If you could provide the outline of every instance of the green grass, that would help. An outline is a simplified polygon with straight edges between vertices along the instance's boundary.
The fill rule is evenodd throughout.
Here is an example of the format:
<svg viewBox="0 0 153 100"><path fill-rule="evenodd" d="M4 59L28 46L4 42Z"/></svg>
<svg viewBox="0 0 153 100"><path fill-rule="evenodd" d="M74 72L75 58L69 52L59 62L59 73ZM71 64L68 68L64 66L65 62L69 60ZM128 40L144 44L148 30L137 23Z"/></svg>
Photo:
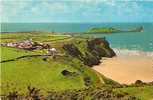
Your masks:
<svg viewBox="0 0 153 100"><path fill-rule="evenodd" d="M25 58L17 61L8 62L4 63L1 64L1 70L2 74L1 78L2 84L2 93L6 93L10 90L13 90L13 88L21 92L25 92L26 87L29 85L39 88L43 90L48 91L53 89L57 91L59 90L74 89L81 89L86 87L84 84L83 78L87 76L88 76L92 78L92 84L95 86L101 82L96 74L88 68L87 67L83 69L84 71L85 72L81 72L75 67L81 67L77 65L73 66L61 62L55 61L51 59L47 61L48 62L42 60L42 58ZM67 77L62 75L61 72L61 71L65 70L65 69L70 71L78 73L78 75L74 77L73 76ZM7 87L8 84L11 87Z"/></svg>
<svg viewBox="0 0 153 100"><path fill-rule="evenodd" d="M2 85L5 85L7 84L5 83L14 84L10 86L12 87L10 88L14 87L18 90L22 90L26 89L26 86L31 85L35 87L47 90L54 89L58 90L74 88L80 88L84 87L83 85L83 81L81 81L81 77L79 76L78 76L74 78L69 78L62 76L61 71L65 69L68 69L72 71L76 71L73 68L65 65L60 64L56 62L51 61L47 62L44 62L42 59L38 58L27 58L25 59L13 62L2 63L2 69L1 67L2 73ZM7 91L7 90L3 90L3 88L2 89L3 91ZM6 89L7 89L5 86L4 87Z"/></svg>
<svg viewBox="0 0 153 100"><path fill-rule="evenodd" d="M103 27L101 28L92 28L86 33L109 33L120 32L120 30L110 27L106 28L108 27Z"/></svg>
<svg viewBox="0 0 153 100"><path fill-rule="evenodd" d="M1 42L3 43L12 42L16 42L28 39L30 38L34 40L34 41L41 42L50 42L58 40L72 38L70 36L66 35L56 35L49 33L44 33L46 32L42 33L44 32L40 33L7 33L1 34Z"/></svg>
<svg viewBox="0 0 153 100"><path fill-rule="evenodd" d="M30 38L34 40L33 41L41 42L46 43L50 45L52 47L59 48L57 49L61 50L62 44L66 42L70 42L68 41L71 40L71 37L67 35L56 35L49 33L45 32L37 33L32 33L28 32L30 33L5 33L0 35L0 39L2 41L0 41L1 43L5 43L16 42L25 40ZM42 53L46 53L47 52L43 52L46 50L39 51L41 50L37 50L33 52L23 50L14 48L5 47L1 47L1 60L7 60L19 57L25 55L30 55Z"/></svg>
<svg viewBox="0 0 153 100"><path fill-rule="evenodd" d="M116 89L113 91L120 92L124 92L136 97L140 99L141 100L152 100L153 98L153 86L144 86L140 87L129 87Z"/></svg>
<svg viewBox="0 0 153 100"><path fill-rule="evenodd" d="M90 77L92 82L91 86L97 86L101 85L102 82L99 77L97 73L96 73L91 69L86 66L83 65L79 60L69 57L60 57L56 59L51 59L50 57L47 61L43 61L41 57L36 57L32 58L28 57L30 58L24 58L14 61L9 62L1 63L1 83L2 81L1 87L2 91L0 92L3 94L7 94L9 91L16 90L24 94L27 89L25 88L29 85L39 88L44 91L56 90L57 91L71 89L82 89L87 87L84 84L84 77ZM33 51L35 52L30 51L26 51L21 49L12 48L8 47L1 47L1 59L4 60L14 59L21 56L28 55L39 54L39 51ZM74 72L78 73L78 75L74 77L67 77L62 75L60 71L66 70L64 69Z"/></svg>
<svg viewBox="0 0 153 100"><path fill-rule="evenodd" d="M2 75L1 73L2 89L2 93L10 92L8 91L11 90L15 89L22 92L25 92L27 85L31 85L35 87L40 88L47 91L54 89L56 90L75 89L85 88L84 82L83 79L86 75L92 76L93 74L98 81L98 78L95 73L89 70L83 72L83 73L79 70L77 69L81 66L75 64L75 67L70 66L73 65L65 59L65 57L63 61L55 61L52 59L46 62L42 60L43 59L39 57L37 58L26 58L14 61L2 63L1 65L1 69ZM57 41L59 40L63 42L67 40L64 40L70 36L62 35L51 35L47 33L40 34L38 33L33 34L29 33L13 33L9 33L5 34L1 34L1 43L6 42L15 42L23 40L28 38L29 37L33 39L34 41L38 41L40 42L45 41L49 42L51 41L55 41L56 43L51 44L53 48L54 47L58 46L60 49L62 45L58 45L62 43ZM28 51L20 49L13 48L7 47L2 47L1 45L1 61L6 60L15 59L15 58L23 56L28 55L40 54L42 52L40 50L32 51ZM75 77L66 77L61 74L62 73L60 72L66 69L73 72L74 71L78 73L80 73ZM79 65L80 62L75 63ZM95 81L94 78L93 81Z"/></svg>
<svg viewBox="0 0 153 100"><path fill-rule="evenodd" d="M0 46L1 52L1 61L6 60L14 59L18 57L26 55L30 55L39 54L39 52L26 51L26 50L19 49L8 47L4 47Z"/></svg>
<svg viewBox="0 0 153 100"><path fill-rule="evenodd" d="M1 92L0 94L9 94L7 93L13 90L17 90L20 93L26 93L27 89L26 89L28 85L41 89L41 91L45 92L53 90L56 91L66 90L73 89L84 89L88 87L86 86L85 85L84 78L86 77L90 77L91 81L91 83L90 87L98 87L114 85L118 85L118 83L114 82L114 81L103 76L86 66L80 61L76 58L63 56L64 57L57 57L57 59L48 58L48 60L44 61L42 57L32 57L24 58L14 61L7 62L1 63ZM1 34L1 43L14 42L21 41L26 39L30 37L31 38L35 41L46 43L50 44L51 46L57 48L62 54L64 51L62 48L63 44L70 43L74 43L79 49L82 53L83 53L88 50L85 48L86 44L86 39L78 38L74 38L64 35L52 35L49 33L21 33L23 34L17 33L13 34L9 33L5 34ZM143 100L149 100L153 98L153 86L146 86L142 87L137 87L117 88L113 90L116 92L126 92ZM6 47L2 47L1 45L1 61L6 60L15 59L15 58L27 55L44 54L43 50L29 51L14 48ZM67 70L72 72L76 72L78 74L75 76L64 76L60 73L64 70Z"/></svg>

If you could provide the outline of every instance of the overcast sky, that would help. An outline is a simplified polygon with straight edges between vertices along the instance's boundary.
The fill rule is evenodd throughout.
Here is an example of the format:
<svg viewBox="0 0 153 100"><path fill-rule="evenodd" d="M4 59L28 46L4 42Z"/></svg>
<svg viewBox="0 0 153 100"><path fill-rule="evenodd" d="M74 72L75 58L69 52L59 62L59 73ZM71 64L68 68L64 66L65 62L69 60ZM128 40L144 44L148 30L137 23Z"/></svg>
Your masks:
<svg viewBox="0 0 153 100"><path fill-rule="evenodd" d="M135 0L137 1L131 0L0 0L1 1L0 6L1 21L4 22L153 22L153 0Z"/></svg>

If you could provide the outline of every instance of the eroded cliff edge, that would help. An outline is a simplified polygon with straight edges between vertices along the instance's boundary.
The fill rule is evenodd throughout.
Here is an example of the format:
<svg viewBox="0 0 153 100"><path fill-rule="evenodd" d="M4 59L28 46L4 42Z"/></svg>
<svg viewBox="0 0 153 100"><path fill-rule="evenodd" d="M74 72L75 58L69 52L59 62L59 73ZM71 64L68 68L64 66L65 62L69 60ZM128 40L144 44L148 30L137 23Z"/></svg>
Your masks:
<svg viewBox="0 0 153 100"><path fill-rule="evenodd" d="M67 54L78 59L84 63L84 64L89 66L92 67L93 65L97 65L99 64L101 59L103 58L101 57L106 57L110 58L116 56L115 51L114 53L113 49L111 49L108 41L104 38L94 38L96 39L91 39L87 40L83 43L80 42L76 43L71 43L63 45L63 49L65 50ZM81 45L83 46L78 46L78 44Z"/></svg>

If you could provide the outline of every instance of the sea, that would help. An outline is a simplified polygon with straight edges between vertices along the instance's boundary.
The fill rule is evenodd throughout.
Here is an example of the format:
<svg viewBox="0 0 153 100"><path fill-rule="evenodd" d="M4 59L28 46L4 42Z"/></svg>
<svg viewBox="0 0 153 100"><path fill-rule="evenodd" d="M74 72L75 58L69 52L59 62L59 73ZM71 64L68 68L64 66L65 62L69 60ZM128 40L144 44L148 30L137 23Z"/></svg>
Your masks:
<svg viewBox="0 0 153 100"><path fill-rule="evenodd" d="M94 37L102 38L105 37L109 42L111 47L118 53L123 53L130 54L134 55L145 54L148 56L152 56L153 58L153 23L2 23L1 26L1 32L5 32L4 34L8 32L28 32L32 31L51 32L58 32L62 34L67 32L69 33L76 34L81 33L81 36ZM86 32L90 29L96 27L111 27L116 28L122 30L129 30L137 28L143 26L144 30L143 32L125 32L109 34L97 34L85 35L84 32Z"/></svg>

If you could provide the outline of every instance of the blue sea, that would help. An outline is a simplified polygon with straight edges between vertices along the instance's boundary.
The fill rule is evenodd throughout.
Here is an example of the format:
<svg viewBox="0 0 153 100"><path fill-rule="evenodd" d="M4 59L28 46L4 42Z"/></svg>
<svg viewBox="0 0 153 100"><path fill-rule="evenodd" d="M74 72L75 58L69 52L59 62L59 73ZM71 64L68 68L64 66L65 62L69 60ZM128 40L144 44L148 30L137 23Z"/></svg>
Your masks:
<svg viewBox="0 0 153 100"><path fill-rule="evenodd" d="M112 27L117 28L122 30L133 29L134 29L141 26L145 27L143 32L136 32L124 33L106 34L93 34L90 36L97 37L106 37L106 38L109 42L112 48L128 51L132 49L133 53L144 51L142 52L153 52L153 23L4 23L2 24L1 25L1 32L23 32L36 31L55 32L71 32L75 34L75 33L80 32L82 33L82 36L84 36L83 32L85 32L91 28L96 27Z"/></svg>

